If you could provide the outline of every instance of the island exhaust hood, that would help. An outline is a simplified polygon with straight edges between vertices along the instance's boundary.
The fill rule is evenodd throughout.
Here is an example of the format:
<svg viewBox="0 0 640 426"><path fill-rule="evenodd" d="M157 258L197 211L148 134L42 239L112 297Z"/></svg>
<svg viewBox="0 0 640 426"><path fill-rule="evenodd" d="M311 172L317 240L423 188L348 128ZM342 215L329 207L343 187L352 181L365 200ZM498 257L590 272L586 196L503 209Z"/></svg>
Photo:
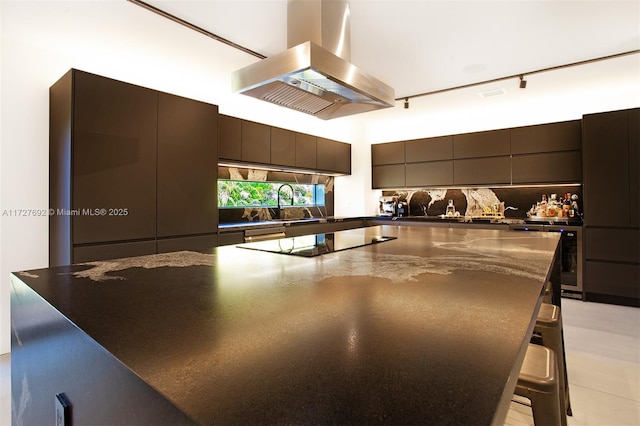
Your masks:
<svg viewBox="0 0 640 426"><path fill-rule="evenodd" d="M232 75L232 91L250 96L312 115L325 120L394 106L394 89L359 69L350 63L350 11L348 2L343 0L289 0L287 7L287 34L288 50L236 71Z"/></svg>

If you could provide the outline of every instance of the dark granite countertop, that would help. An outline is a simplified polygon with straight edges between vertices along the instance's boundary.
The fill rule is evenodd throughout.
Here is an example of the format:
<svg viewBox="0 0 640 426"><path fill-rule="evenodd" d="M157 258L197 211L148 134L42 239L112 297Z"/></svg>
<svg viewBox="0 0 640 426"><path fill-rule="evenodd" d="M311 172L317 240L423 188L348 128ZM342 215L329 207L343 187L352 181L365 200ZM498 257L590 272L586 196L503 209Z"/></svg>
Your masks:
<svg viewBox="0 0 640 426"><path fill-rule="evenodd" d="M551 269L559 236L554 233L523 233L495 230L378 226L361 229L368 234L396 236L394 240L311 258L245 250L232 246L219 247L207 252L177 252L22 272L15 274L88 335L199 424L490 424L503 422L539 304L540 291Z"/></svg>

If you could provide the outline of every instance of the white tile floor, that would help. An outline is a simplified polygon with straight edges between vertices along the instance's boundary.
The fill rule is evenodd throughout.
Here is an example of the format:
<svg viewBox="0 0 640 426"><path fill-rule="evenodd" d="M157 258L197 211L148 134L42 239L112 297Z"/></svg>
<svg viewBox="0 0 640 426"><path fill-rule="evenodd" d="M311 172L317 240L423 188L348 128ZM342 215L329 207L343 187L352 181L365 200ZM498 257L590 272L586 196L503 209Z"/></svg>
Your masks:
<svg viewBox="0 0 640 426"><path fill-rule="evenodd" d="M602 304L590 303L563 298L563 315L568 374L574 417L569 417L569 426L605 426L640 425L640 309ZM10 354L0 355L0 426L9 425L11 408L10 393ZM533 425L530 408L513 402L505 425L514 426Z"/></svg>

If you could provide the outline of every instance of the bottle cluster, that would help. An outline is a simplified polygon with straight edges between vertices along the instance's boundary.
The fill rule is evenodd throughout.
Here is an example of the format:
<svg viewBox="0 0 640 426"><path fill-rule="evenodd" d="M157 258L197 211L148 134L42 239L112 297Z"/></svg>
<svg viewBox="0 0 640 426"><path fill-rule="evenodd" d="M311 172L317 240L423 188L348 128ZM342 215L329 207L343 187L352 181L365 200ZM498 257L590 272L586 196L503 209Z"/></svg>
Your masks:
<svg viewBox="0 0 640 426"><path fill-rule="evenodd" d="M580 215L578 203L578 195L567 193L562 197L558 199L557 194L551 194L548 198L546 194L542 194L541 200L532 206L529 212L527 213L529 217L540 217L547 218L551 217L564 218L574 218Z"/></svg>

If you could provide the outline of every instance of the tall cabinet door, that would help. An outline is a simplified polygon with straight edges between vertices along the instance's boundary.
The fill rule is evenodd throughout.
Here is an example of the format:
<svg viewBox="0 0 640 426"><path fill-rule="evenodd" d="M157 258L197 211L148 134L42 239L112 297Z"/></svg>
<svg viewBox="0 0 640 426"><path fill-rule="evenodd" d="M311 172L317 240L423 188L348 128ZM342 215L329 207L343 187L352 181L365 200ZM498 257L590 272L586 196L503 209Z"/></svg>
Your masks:
<svg viewBox="0 0 640 426"><path fill-rule="evenodd" d="M73 244L79 244L155 238L156 210L156 191L157 93L152 90L78 71L74 75L74 104L72 178L73 185L72 206L83 214L73 216Z"/></svg>
<svg viewBox="0 0 640 426"><path fill-rule="evenodd" d="M629 139L628 114L626 110L584 116L583 120L584 204L586 226L629 226L629 176L628 157Z"/></svg>
<svg viewBox="0 0 640 426"><path fill-rule="evenodd" d="M158 107L157 201L157 233L158 237L212 233L217 231L217 114L218 106L159 92Z"/></svg>

